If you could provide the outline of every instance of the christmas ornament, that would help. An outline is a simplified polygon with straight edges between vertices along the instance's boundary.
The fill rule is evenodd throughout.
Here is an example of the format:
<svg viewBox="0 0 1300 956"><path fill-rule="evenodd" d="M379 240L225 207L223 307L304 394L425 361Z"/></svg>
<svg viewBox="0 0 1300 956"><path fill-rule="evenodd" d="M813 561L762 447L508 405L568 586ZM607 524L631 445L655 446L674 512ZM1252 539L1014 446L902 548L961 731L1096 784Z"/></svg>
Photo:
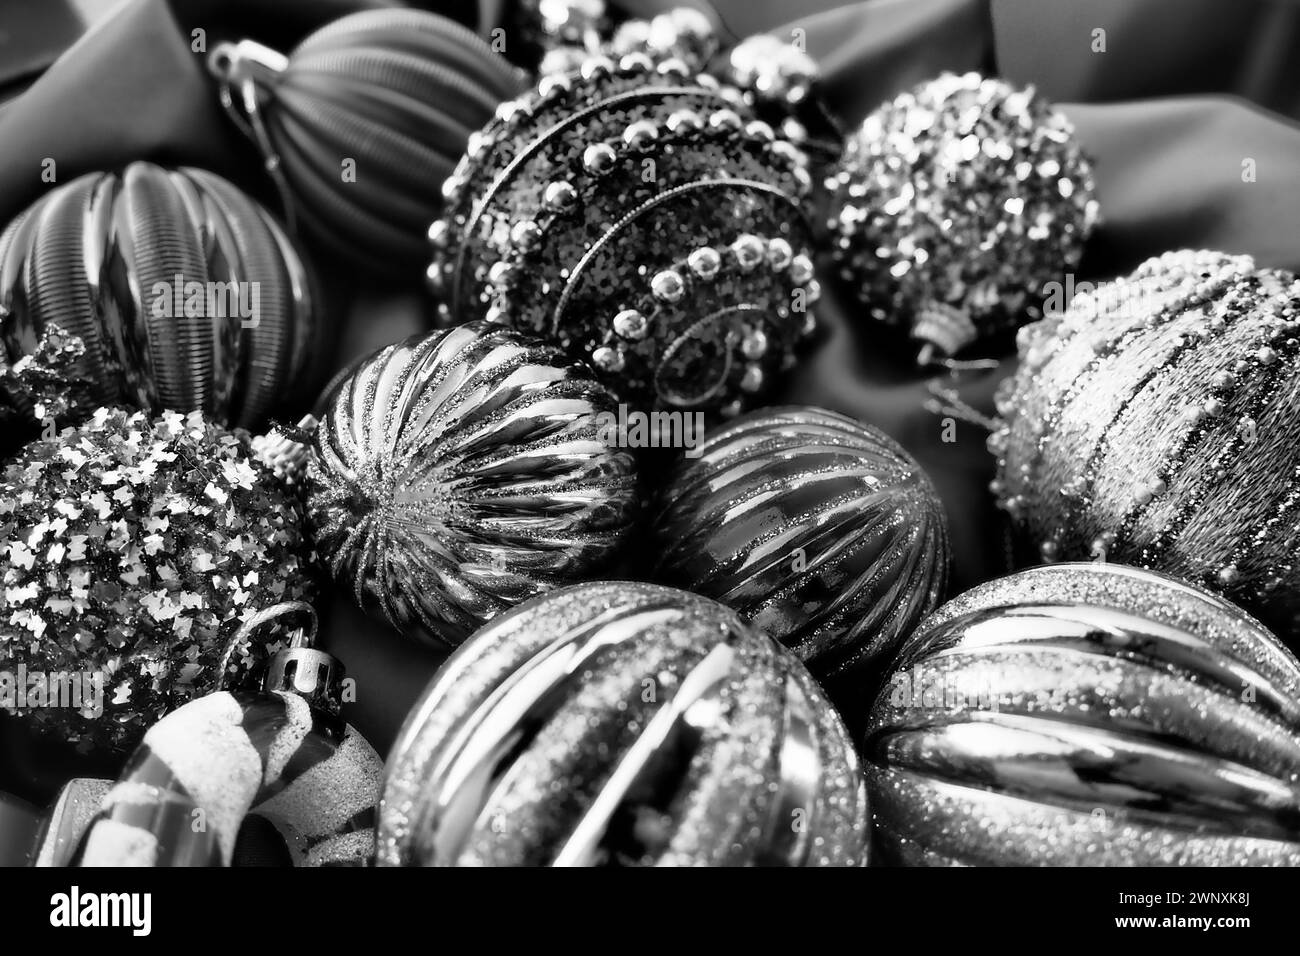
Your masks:
<svg viewBox="0 0 1300 956"><path fill-rule="evenodd" d="M596 572L610 559L631 522L635 503L635 476L632 458L602 441L600 417L614 414L614 398L583 369L565 362L557 349L535 343L510 330L476 323L386 346L337 387L322 416L308 468L308 509L316 543L335 578L353 591L360 606L398 628L452 647L487 619L533 594Z"/></svg>
<svg viewBox="0 0 1300 956"><path fill-rule="evenodd" d="M0 703L26 723L87 753L127 753L161 715L214 686L222 649L234 631L262 605L310 594L301 507L248 452L245 436L216 426L198 414L165 413L154 420L142 413L99 408L85 424L27 445L0 473L0 671L13 678L0 683ZM243 648L231 663L231 679L240 680L269 656L271 645Z"/></svg>
<svg viewBox="0 0 1300 956"><path fill-rule="evenodd" d="M31 866L40 867L65 867L71 865L82 839L99 812L113 785L113 781L94 778L74 778L62 787L49 814L44 820L30 859Z"/></svg>
<svg viewBox="0 0 1300 956"><path fill-rule="evenodd" d="M239 638L248 639L259 625L284 614L309 613L312 633L297 633L291 646L273 657L260 694L239 694L221 690L186 705L154 724L89 827L76 866L230 866L241 822L251 813L271 823L282 837L295 865L364 864L373 854L375 836L373 826L384 764L367 742L339 717L343 668L336 658L311 647L316 621L310 605L294 602L271 606L248 622Z"/></svg>
<svg viewBox="0 0 1300 956"><path fill-rule="evenodd" d="M766 634L784 643L818 676L837 674L886 656L940 600L947 576L948 543L944 513L928 478L904 450L882 432L835 413L805 406L754 411L719 429L683 460L661 493L663 505L652 524L659 579L721 601Z"/></svg>
<svg viewBox="0 0 1300 956"><path fill-rule="evenodd" d="M1132 276L1077 295L1067 310L1021 332L1021 369L1000 388L997 407L1004 420L989 442L1000 466L994 490L1022 533L1047 560L1101 557L1166 572L1222 592L1287 638L1295 638L1300 606L1300 571L1295 562L1300 495L1300 376L1295 372L1300 336L1300 281L1288 272L1257 269L1249 258L1183 250L1146 261Z"/></svg>
<svg viewBox="0 0 1300 956"><path fill-rule="evenodd" d="M379 865L856 865L865 862L866 795L847 732L805 669L787 652L709 599L654 585L605 581L567 588L524 604L486 627L447 661L409 717L390 758L378 826Z"/></svg>
<svg viewBox="0 0 1300 956"><path fill-rule="evenodd" d="M345 259L386 274L419 268L425 256L424 233L441 208L440 185L464 149L468 136L491 118L498 104L521 91L524 77L467 27L428 11L384 9L343 16L310 35L287 57L249 40L216 47L209 62L222 85L222 99L229 112L262 153L294 225Z"/></svg>
<svg viewBox="0 0 1300 956"><path fill-rule="evenodd" d="M258 424L279 404L299 398L311 384L311 368L321 335L310 277L296 252L272 217L227 181L197 169L168 169L136 162L120 173L92 173L51 191L12 222L0 237L0 427L82 417L101 404L126 403L150 410L202 411L217 420L243 426Z"/></svg>
<svg viewBox="0 0 1300 956"><path fill-rule="evenodd" d="M692 77L682 61L631 54L616 62L601 56L588 57L579 73L545 76L536 92L502 106L495 121L472 139L466 156L446 183L447 213L429 231L437 253L429 274L447 320L481 317L542 335L560 344L573 357L588 360L622 398L635 405L734 413L793 360L796 341L813 330L811 307L819 292L813 274L804 199L812 187L804 152L752 115L740 92L705 75Z"/></svg>
<svg viewBox="0 0 1300 956"><path fill-rule="evenodd" d="M946 604L906 642L895 675L874 704L864 742L876 840L889 861L918 865L1300 865L1300 665L1263 627L1227 602L1170 578L1118 565L1075 564L1039 568L987 583Z"/></svg>
<svg viewBox="0 0 1300 956"><path fill-rule="evenodd" d="M872 318L903 325L922 343L922 361L954 354L977 341L1038 317L1045 284L1075 270L1098 213L1090 164L1074 141L1071 123L1030 87L1023 88L969 73L941 75L875 110L848 141L839 168L826 182L833 194L830 224L843 277L855 285Z"/></svg>

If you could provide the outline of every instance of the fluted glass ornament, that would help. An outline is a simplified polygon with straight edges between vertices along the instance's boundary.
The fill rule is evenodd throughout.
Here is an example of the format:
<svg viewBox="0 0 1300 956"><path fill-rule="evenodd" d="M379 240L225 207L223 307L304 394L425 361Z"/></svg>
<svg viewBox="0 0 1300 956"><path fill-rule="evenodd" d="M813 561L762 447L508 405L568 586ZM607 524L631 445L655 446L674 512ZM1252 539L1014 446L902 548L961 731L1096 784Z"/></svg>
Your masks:
<svg viewBox="0 0 1300 956"><path fill-rule="evenodd" d="M661 505L652 523L657 579L716 599L789 648L818 676L834 676L888 656L942 597L947 576L949 553L945 516L930 481L913 459L886 434L843 416L814 407L800 406L752 411L711 432L699 448L688 452L660 494Z"/></svg>
<svg viewBox="0 0 1300 956"><path fill-rule="evenodd" d="M1217 596L1161 575L1118 565L1089 563L1041 567L983 584L946 604L906 642L896 671L875 702L862 746L873 804L875 839L887 861L912 865L1197 866L1298 865L1300 857L1300 663L1257 622Z"/></svg>
<svg viewBox="0 0 1300 956"><path fill-rule="evenodd" d="M673 589L640 583L602 582L569 587L529 602L489 624L448 660L411 713L391 754L380 810L377 859L380 865L538 865L545 866L760 865L791 866L858 865L866 861L866 798L857 761L844 727L807 672L792 655L713 601Z"/></svg>
<svg viewBox="0 0 1300 956"><path fill-rule="evenodd" d="M503 328L474 323L391 345L374 354L337 385L322 414L307 467L309 522L321 556L340 585L352 590L360 606L399 629L452 647L489 618L534 594L598 573L613 557L636 511L636 479L631 456L604 443L601 413L615 414L615 398L582 367L568 363L558 351Z"/></svg>

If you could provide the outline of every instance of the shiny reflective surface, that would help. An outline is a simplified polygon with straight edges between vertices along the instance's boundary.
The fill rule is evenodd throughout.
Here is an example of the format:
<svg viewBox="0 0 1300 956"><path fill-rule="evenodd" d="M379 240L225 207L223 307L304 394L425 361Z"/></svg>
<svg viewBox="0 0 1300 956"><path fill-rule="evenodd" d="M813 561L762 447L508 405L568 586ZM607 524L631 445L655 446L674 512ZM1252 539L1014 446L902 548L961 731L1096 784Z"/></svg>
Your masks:
<svg viewBox="0 0 1300 956"><path fill-rule="evenodd" d="M864 743L878 841L891 860L914 864L1174 865L1300 865L1300 665L1264 628L1233 606L1194 587L1148 572L1103 563L1042 567L983 585L946 604L906 643L896 672L874 704Z"/></svg>
<svg viewBox="0 0 1300 956"><path fill-rule="evenodd" d="M865 860L866 797L860 772L844 727L808 674L793 657L713 601L664 587L629 582L602 582L567 588L528 602L484 628L451 657L413 710L391 755L380 813L378 856L380 865L857 865Z"/></svg>

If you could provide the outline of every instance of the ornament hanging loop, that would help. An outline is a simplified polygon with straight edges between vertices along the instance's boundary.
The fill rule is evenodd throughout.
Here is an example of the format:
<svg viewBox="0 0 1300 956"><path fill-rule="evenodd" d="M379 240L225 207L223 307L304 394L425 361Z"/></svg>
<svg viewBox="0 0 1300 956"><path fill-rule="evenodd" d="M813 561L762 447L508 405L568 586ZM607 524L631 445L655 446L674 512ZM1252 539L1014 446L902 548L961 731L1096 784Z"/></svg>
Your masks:
<svg viewBox="0 0 1300 956"><path fill-rule="evenodd" d="M314 644L318 627L318 619L314 608L304 601L287 601L271 605L257 612L238 628L227 645L219 664L217 682L213 689L214 693L224 689L228 676L228 669L234 654L239 647L250 640L259 628L286 615L295 614L305 615L308 621L307 629L298 628L290 638L292 648L309 648Z"/></svg>

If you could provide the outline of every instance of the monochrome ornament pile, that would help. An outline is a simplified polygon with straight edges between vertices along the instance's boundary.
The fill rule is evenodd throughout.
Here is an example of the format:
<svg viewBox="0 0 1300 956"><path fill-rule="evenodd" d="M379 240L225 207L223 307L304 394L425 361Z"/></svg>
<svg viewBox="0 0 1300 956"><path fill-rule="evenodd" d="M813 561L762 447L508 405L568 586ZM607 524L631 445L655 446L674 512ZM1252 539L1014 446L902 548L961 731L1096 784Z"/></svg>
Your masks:
<svg viewBox="0 0 1300 956"><path fill-rule="evenodd" d="M894 674L874 704L862 747L873 804L875 837L887 863L910 865L1201 866L1300 865L1300 663L1257 622L1217 596L1161 575L1122 566L1090 563L1042 567L986 583L947 603L905 643Z"/></svg>
<svg viewBox="0 0 1300 956"><path fill-rule="evenodd" d="M820 866L865 864L867 807L861 774L845 728L806 670L780 646L743 623L733 612L705 598L654 585L603 581L567 588L528 602L491 623L447 661L410 714L390 757L380 812L377 861L381 865L518 865L551 866L730 865Z"/></svg>
<svg viewBox="0 0 1300 956"><path fill-rule="evenodd" d="M1000 467L994 491L1026 541L1042 560L1106 559L1163 571L1221 592L1269 625L1284 639L1295 640L1300 619L1300 569L1296 562L1300 502L1300 280L1288 272L1256 268L1250 257L1184 250L1148 260L1128 277L1076 296L1064 313L1021 330L1019 371L1000 388L996 404L1003 421L989 441Z"/></svg>
<svg viewBox="0 0 1300 956"><path fill-rule="evenodd" d="M1090 165L1075 141L1071 122L1031 87L1019 88L1000 80L969 73L941 75L879 107L848 140L840 165L826 181L831 193L833 250L845 279L855 285L871 319L901 325L920 341L926 358L951 356L977 341L1040 317L1045 284L1074 271L1099 214Z"/></svg>
<svg viewBox="0 0 1300 956"><path fill-rule="evenodd" d="M485 621L534 594L596 573L613 559L635 513L636 479L631 455L605 443L602 422L616 414L615 398L585 370L566 361L555 347L538 344L507 328L473 323L391 345L370 356L337 386L322 413L307 462L307 504L312 538L330 572L364 609L400 630L452 647Z"/></svg>
<svg viewBox="0 0 1300 956"><path fill-rule="evenodd" d="M685 457L660 492L661 507L651 524L657 579L721 601L759 629L789 647L819 677L838 675L875 661L888 660L899 643L942 598L949 557L945 515L929 479L911 457L884 433L832 412L805 406L764 409L748 413L711 432L704 443Z"/></svg>
<svg viewBox="0 0 1300 956"><path fill-rule="evenodd" d="M630 53L618 61L591 55L576 73L545 76L536 91L502 106L495 121L471 139L467 155L446 184L447 214L429 230L437 254L428 274L447 321L484 318L538 334L592 365L621 398L636 406L735 413L794 360L795 344L815 328L811 308L817 298L805 201L812 187L804 151L753 115L740 92L706 75L694 76L683 61Z"/></svg>

